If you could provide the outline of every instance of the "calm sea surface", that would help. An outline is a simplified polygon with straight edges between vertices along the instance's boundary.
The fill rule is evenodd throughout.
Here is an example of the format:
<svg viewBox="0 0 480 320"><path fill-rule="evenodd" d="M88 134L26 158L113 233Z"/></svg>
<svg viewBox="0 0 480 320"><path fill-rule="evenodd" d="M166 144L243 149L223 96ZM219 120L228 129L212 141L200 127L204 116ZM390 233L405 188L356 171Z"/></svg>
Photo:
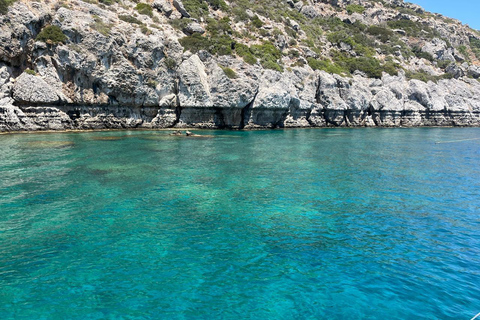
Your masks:
<svg viewBox="0 0 480 320"><path fill-rule="evenodd" d="M172 137L166 132L134 131L49 134L21 134L0 136L0 319L412 319L470 319L480 311L480 129L432 129L319 129L242 132L210 131L199 132L212 137L196 138Z"/></svg>

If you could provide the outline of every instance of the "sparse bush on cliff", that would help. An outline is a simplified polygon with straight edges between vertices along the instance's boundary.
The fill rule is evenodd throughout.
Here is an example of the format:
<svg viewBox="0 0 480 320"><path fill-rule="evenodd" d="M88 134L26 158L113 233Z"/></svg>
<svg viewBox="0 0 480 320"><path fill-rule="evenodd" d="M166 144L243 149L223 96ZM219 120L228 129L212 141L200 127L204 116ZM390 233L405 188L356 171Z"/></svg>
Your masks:
<svg viewBox="0 0 480 320"><path fill-rule="evenodd" d="M452 65L452 62L448 60L438 60L437 63L437 67L440 67L438 68L445 70L451 63Z"/></svg>
<svg viewBox="0 0 480 320"><path fill-rule="evenodd" d="M468 62L470 62L470 59L468 50L466 46L464 45L462 45L457 48L459 52L463 55Z"/></svg>
<svg viewBox="0 0 480 320"><path fill-rule="evenodd" d="M90 27L105 36L108 36L113 26L113 24L108 24L103 21L100 17L96 16L94 16L94 22L90 24Z"/></svg>
<svg viewBox="0 0 480 320"><path fill-rule="evenodd" d="M337 51L333 53L333 61L343 69L351 73L357 70L366 73L367 77L374 78L381 78L383 69L379 61L373 57L350 57L343 54Z"/></svg>
<svg viewBox="0 0 480 320"><path fill-rule="evenodd" d="M149 79L149 81L148 79L146 83L150 88L155 89L158 85L158 81L157 81L153 79Z"/></svg>
<svg viewBox="0 0 480 320"><path fill-rule="evenodd" d="M363 6L354 4L351 4L346 6L347 13L351 15L351 14L355 13L364 14L362 13L366 10L365 9Z"/></svg>
<svg viewBox="0 0 480 320"><path fill-rule="evenodd" d="M40 33L37 35L36 40L48 43L56 44L60 43L64 43L67 39L67 37L62 31L60 27L54 25L50 25L42 29Z"/></svg>
<svg viewBox="0 0 480 320"><path fill-rule="evenodd" d="M143 3L138 3L135 8L140 14L146 15L150 17L153 17L153 12L152 8L149 4Z"/></svg>
<svg viewBox="0 0 480 320"><path fill-rule="evenodd" d="M412 51L415 55L418 58L422 58L432 62L435 60L433 56L429 53L428 52L424 52L418 47L414 47L413 46Z"/></svg>
<svg viewBox="0 0 480 320"><path fill-rule="evenodd" d="M261 21L257 15L254 15L252 19L251 17L251 23L254 27L258 28L261 28L263 26L263 22Z"/></svg>
<svg viewBox="0 0 480 320"><path fill-rule="evenodd" d="M229 17L224 17L223 19L217 20L211 18L207 19L207 25L206 29L210 34L213 38L214 37L225 35L231 35L233 31L230 25L231 22Z"/></svg>
<svg viewBox="0 0 480 320"><path fill-rule="evenodd" d="M325 71L329 73L340 74L348 73L347 70L346 70L339 66L335 64L334 64L328 60L324 59L325 60L319 60L312 58L308 58L307 60L310 67L314 70L321 70Z"/></svg>
<svg viewBox="0 0 480 320"><path fill-rule="evenodd" d="M381 78L383 69L380 63L376 58L370 57L359 57L355 58L351 58L346 61L346 64L350 72L354 73L354 71L358 70L364 73L369 77L376 78Z"/></svg>
<svg viewBox="0 0 480 320"><path fill-rule="evenodd" d="M257 59L254 56L249 47L243 44L237 43L235 45L235 52L241 57L242 57L245 62L249 64L253 65L257 63Z"/></svg>
<svg viewBox="0 0 480 320"><path fill-rule="evenodd" d="M351 57L339 51L332 51L333 63L327 59L319 60L312 58L308 58L307 60L310 67L315 70L323 70L327 72L343 75L349 75L357 70L362 72L369 77L374 78L379 78L382 76L382 72L386 72L393 75L398 73L399 66L395 63L391 61L387 61L382 65L379 60L373 57Z"/></svg>
<svg viewBox="0 0 480 320"><path fill-rule="evenodd" d="M135 24L142 25L143 23L141 21L134 17L129 15L120 15L118 16L120 20L133 24Z"/></svg>
<svg viewBox="0 0 480 320"><path fill-rule="evenodd" d="M265 68L279 71L283 71L282 66L278 64L278 60L282 57L281 51L272 44L268 42L264 42L263 44L259 45L251 45L250 49L254 56L260 60L261 65Z"/></svg>
<svg viewBox="0 0 480 320"><path fill-rule="evenodd" d="M187 12L194 18L198 20L199 19L208 16L209 11L208 4L207 2L200 0L183 0L183 4Z"/></svg>
<svg viewBox="0 0 480 320"><path fill-rule="evenodd" d="M399 12L403 14L407 14L409 15L422 17L425 15L423 14L417 13L416 11L410 8L400 7L395 7L395 9ZM453 22L453 20L450 21Z"/></svg>
<svg viewBox="0 0 480 320"><path fill-rule="evenodd" d="M382 42L386 42L391 39L394 35L393 31L392 31L389 29L375 25L371 25L373 26L368 27L367 31L369 34L374 36L378 38Z"/></svg>
<svg viewBox="0 0 480 320"><path fill-rule="evenodd" d="M422 70L420 71L410 71L406 70L406 76L409 80L413 79L418 80L425 82L431 81L436 83L440 80L445 79L450 79L453 77L449 74L445 74L438 76L433 76Z"/></svg>
<svg viewBox="0 0 480 320"><path fill-rule="evenodd" d="M146 35L150 35L151 34L151 30L145 25L143 23L140 27L141 32Z"/></svg>
<svg viewBox="0 0 480 320"><path fill-rule="evenodd" d="M224 35L212 38L206 37L199 34L195 34L179 39L180 44L184 47L184 49L195 53L201 50L205 50L214 55L231 55L233 51L232 49L235 43L229 36L224 36Z"/></svg>
<svg viewBox="0 0 480 320"><path fill-rule="evenodd" d="M349 46L353 49L357 55L367 56L371 56L375 54L374 47L375 43L367 37L360 35L362 34L354 33L352 37L348 35L347 31L343 30L336 32L331 33L326 37L330 42L334 44L341 45L341 43L347 44Z"/></svg>
<svg viewBox="0 0 480 320"><path fill-rule="evenodd" d="M224 0L207 0L207 1L211 7L215 10L219 10L220 9L224 11L228 10L228 7Z"/></svg>
<svg viewBox="0 0 480 320"><path fill-rule="evenodd" d="M480 39L474 38L475 37L470 37L469 41L471 46L472 50L478 59L480 59Z"/></svg>
<svg viewBox="0 0 480 320"><path fill-rule="evenodd" d="M228 78L233 79L237 78L237 75L235 71L230 68L226 67L221 67L225 74Z"/></svg>
<svg viewBox="0 0 480 320"><path fill-rule="evenodd" d="M384 63L383 67L383 71L393 76L394 75L398 75L398 71L403 68L401 66L401 65L396 62L393 61L393 58L389 57L388 56L386 60Z"/></svg>
<svg viewBox="0 0 480 320"><path fill-rule="evenodd" d="M180 19L173 19L169 21L170 25L176 29L181 31L185 29L186 28L188 24L192 22L192 20L187 18L184 18Z"/></svg>
<svg viewBox="0 0 480 320"><path fill-rule="evenodd" d="M405 31L408 36L415 37L419 37L432 38L436 36L439 36L438 32L437 32L428 26L424 25L420 22L416 22L411 20L402 19L400 20L387 21L388 26L393 29L400 29Z"/></svg>
<svg viewBox="0 0 480 320"><path fill-rule="evenodd" d="M28 69L27 68L24 72L30 75L32 75L36 76L37 74L34 70Z"/></svg>
<svg viewBox="0 0 480 320"><path fill-rule="evenodd" d="M168 69L172 70L176 68L177 64L175 60L173 58L167 57L164 60L165 65Z"/></svg>
<svg viewBox="0 0 480 320"><path fill-rule="evenodd" d="M253 45L249 47L243 44L237 43L235 45L235 51L239 56L243 58L245 62L253 65L259 61L261 65L265 68L279 71L283 71L283 67L277 62L281 59L282 55L281 51L268 41L264 41L261 45Z"/></svg>
<svg viewBox="0 0 480 320"><path fill-rule="evenodd" d="M188 50L194 53L198 52L200 50L205 50L209 51L210 44L211 44L209 39L199 34L192 34L194 35L184 37L180 39L179 40L180 43L185 50Z"/></svg>
<svg viewBox="0 0 480 320"><path fill-rule="evenodd" d="M0 0L0 14L6 14L8 11L8 7L16 1L17 0Z"/></svg>
<svg viewBox="0 0 480 320"><path fill-rule="evenodd" d="M209 6L214 10L221 10L225 12L229 12L229 8L224 0L183 0L182 2L186 10L193 18L198 19L207 17L209 13Z"/></svg>
<svg viewBox="0 0 480 320"><path fill-rule="evenodd" d="M121 1L117 0L99 0L99 3L106 5L111 5L115 3L119 3Z"/></svg>

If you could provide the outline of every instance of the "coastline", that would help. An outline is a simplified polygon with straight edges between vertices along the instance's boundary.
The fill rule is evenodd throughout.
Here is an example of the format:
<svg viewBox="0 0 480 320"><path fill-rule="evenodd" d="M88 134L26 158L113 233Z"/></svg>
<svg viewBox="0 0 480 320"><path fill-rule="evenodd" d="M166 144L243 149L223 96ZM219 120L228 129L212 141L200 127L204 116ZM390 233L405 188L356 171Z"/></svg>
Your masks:
<svg viewBox="0 0 480 320"><path fill-rule="evenodd" d="M122 132L126 132L130 131L135 132L149 131L156 132L160 132L193 130L202 132L203 131L225 131L238 132L261 131L292 130L300 129L305 130L328 129L332 130L341 129L354 129L358 130L367 129L374 129L378 130L387 129L403 129L434 128L441 129L468 128L480 128L480 124L475 125L442 125L405 126L399 125L401 126L320 126L298 127L290 127L258 128L260 127L243 129L233 128L208 128L190 127L150 128L141 127L121 128L72 129L46 130L22 130L0 131L0 136L12 135L47 134L52 134L83 133L89 133Z"/></svg>

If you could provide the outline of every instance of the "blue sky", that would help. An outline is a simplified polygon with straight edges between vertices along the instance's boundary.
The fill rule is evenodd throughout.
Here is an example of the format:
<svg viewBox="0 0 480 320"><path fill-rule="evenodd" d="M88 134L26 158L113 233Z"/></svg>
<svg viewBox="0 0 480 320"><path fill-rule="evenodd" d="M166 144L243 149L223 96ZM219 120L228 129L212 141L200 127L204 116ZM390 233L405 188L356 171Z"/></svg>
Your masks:
<svg viewBox="0 0 480 320"><path fill-rule="evenodd" d="M435 13L440 13L446 16L457 19L475 29L480 30L480 0L406 0L406 2L410 2L418 4L424 8L428 11Z"/></svg>

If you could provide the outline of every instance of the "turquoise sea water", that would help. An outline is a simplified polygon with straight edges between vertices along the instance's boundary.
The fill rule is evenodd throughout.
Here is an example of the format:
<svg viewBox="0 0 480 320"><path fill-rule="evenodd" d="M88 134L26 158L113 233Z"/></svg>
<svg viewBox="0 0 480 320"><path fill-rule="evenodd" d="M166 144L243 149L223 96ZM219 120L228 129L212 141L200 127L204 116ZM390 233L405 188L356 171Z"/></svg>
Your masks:
<svg viewBox="0 0 480 320"><path fill-rule="evenodd" d="M0 319L468 319L480 311L480 129L432 129L318 129L241 132L201 131L214 137L196 138L172 137L166 132L144 131L0 135Z"/></svg>

